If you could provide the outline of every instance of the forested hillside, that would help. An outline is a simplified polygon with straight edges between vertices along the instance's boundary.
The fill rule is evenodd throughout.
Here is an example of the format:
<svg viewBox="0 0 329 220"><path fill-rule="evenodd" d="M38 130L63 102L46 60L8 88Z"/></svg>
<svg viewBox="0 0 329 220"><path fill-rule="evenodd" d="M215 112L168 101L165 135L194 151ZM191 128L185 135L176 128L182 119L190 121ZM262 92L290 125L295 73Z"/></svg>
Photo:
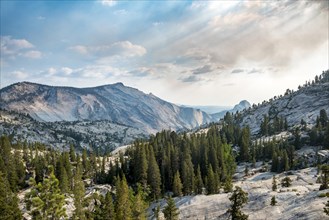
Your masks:
<svg viewBox="0 0 329 220"><path fill-rule="evenodd" d="M323 73L313 79L314 80L307 81L302 85L299 86L297 91L287 89L284 95L275 96L269 100L258 104L254 104L251 108L241 112L238 116L238 121L241 126L249 126L252 134L257 135L265 132L261 130L261 125L265 120L265 124L270 123L274 125L269 129L270 134L272 130L278 130L277 124L277 120L282 118L286 119L287 126L293 126L300 123L302 119L307 125L314 125L320 110L323 109L327 112L329 112L329 70L321 72Z"/></svg>

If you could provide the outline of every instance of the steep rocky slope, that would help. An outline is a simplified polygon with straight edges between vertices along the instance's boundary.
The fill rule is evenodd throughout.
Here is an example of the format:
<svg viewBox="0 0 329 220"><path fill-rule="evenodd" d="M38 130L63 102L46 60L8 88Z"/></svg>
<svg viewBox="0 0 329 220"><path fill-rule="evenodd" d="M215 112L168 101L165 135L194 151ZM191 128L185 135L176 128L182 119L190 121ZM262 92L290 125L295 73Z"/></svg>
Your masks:
<svg viewBox="0 0 329 220"><path fill-rule="evenodd" d="M146 94L136 89L125 86L121 83L89 88L55 87L26 82L22 82L8 86L0 90L1 101L0 108L17 111L23 113L27 113L36 120L50 122L56 121L97 120L109 120L118 123L139 128L151 133L165 129L190 129L212 121L211 116L204 112L191 108L178 106L165 101L151 94Z"/></svg>
<svg viewBox="0 0 329 220"><path fill-rule="evenodd" d="M241 125L247 125L250 127L252 134L258 134L260 130L261 121L263 120L264 115L268 115L271 120L276 116L282 116L286 118L289 126L295 125L300 123L302 119L309 124L314 124L319 113L321 109L325 109L328 114L329 112L329 82L322 82L324 83L319 83L300 88L298 91L287 94L281 97L259 105L244 111L242 113L241 117L239 121Z"/></svg>

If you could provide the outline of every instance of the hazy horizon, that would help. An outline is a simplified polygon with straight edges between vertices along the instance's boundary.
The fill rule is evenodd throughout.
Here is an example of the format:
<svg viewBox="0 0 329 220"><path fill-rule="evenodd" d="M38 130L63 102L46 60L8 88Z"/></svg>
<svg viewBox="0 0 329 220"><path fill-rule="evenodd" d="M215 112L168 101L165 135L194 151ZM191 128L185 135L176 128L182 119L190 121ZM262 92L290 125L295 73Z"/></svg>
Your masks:
<svg viewBox="0 0 329 220"><path fill-rule="evenodd" d="M39 1L1 1L1 88L16 82L26 81L56 86L90 87L121 82L125 85L136 88L146 93L151 93L167 101L184 105L213 106L233 106L243 100L247 100L251 103L258 103L284 93L287 88L296 90L298 86L313 78L329 68L329 24L328 1L143 1L70 1L66 2L54 1L47 2Z"/></svg>

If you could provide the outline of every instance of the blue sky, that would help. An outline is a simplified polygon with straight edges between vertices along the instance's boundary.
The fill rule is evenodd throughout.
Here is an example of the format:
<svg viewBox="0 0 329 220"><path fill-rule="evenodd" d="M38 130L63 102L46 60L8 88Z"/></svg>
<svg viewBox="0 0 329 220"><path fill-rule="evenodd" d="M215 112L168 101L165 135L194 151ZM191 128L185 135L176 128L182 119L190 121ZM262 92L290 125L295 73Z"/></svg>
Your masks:
<svg viewBox="0 0 329 220"><path fill-rule="evenodd" d="M283 93L288 88L295 89L301 84L329 68L329 47L328 43L329 33L328 1L175 1L1 1L1 87L20 81L29 81L53 85L87 87L120 82L139 89L147 93L151 92L159 97L174 103L196 105L233 105L244 99L257 103Z"/></svg>

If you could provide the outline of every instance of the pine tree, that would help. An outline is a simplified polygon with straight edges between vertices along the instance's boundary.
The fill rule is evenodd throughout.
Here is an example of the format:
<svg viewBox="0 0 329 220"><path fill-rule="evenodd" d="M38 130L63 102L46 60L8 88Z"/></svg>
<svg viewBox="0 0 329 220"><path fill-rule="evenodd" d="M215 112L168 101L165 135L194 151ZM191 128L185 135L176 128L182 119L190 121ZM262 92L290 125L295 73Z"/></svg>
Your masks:
<svg viewBox="0 0 329 220"><path fill-rule="evenodd" d="M68 193L70 190L69 191L70 187L68 186L70 186L68 177L66 171L66 169L63 169L63 172L61 176L60 184L60 188L63 193Z"/></svg>
<svg viewBox="0 0 329 220"><path fill-rule="evenodd" d="M277 190L277 186L276 177L277 176L273 175L272 184L272 191L276 191Z"/></svg>
<svg viewBox="0 0 329 220"><path fill-rule="evenodd" d="M140 220L146 220L146 211L145 213L146 207L147 209L146 203L144 199L144 194L140 185L138 185L137 193L136 194L133 199L133 204L132 209L133 219Z"/></svg>
<svg viewBox="0 0 329 220"><path fill-rule="evenodd" d="M193 192L194 184L194 172L190 154L189 154L186 149L183 155L182 170L182 176L183 190L185 195L188 195L192 193Z"/></svg>
<svg viewBox="0 0 329 220"><path fill-rule="evenodd" d="M83 179L85 179L89 177L90 177L90 162L88 158L86 149L83 149L82 155L82 159L83 173Z"/></svg>
<svg viewBox="0 0 329 220"><path fill-rule="evenodd" d="M22 214L18 206L18 199L17 197L11 190L8 182L7 179L1 171L0 172L0 219L7 220L11 220L22 219Z"/></svg>
<svg viewBox="0 0 329 220"><path fill-rule="evenodd" d="M207 177L207 190L208 194L213 194L218 193L218 180L216 180L216 177L215 173L214 173L211 165L209 165Z"/></svg>
<svg viewBox="0 0 329 220"><path fill-rule="evenodd" d="M148 183L150 186L153 199L157 199L160 197L161 191L161 187L160 189L161 183L161 177L159 168L155 158L155 156L152 148L151 147L149 152L148 169Z"/></svg>
<svg viewBox="0 0 329 220"><path fill-rule="evenodd" d="M321 180L322 183L319 190L329 189L327 188L329 188L328 184L329 186L329 165L322 165L321 170L322 171Z"/></svg>
<svg viewBox="0 0 329 220"><path fill-rule="evenodd" d="M250 136L250 132L249 127L246 127L242 129L242 133L240 145L240 157L241 161L249 161L249 154Z"/></svg>
<svg viewBox="0 0 329 220"><path fill-rule="evenodd" d="M278 154L275 152L277 151L275 151L272 156L272 161L271 172L278 172L279 163Z"/></svg>
<svg viewBox="0 0 329 220"><path fill-rule="evenodd" d="M165 219L168 220L178 220L179 218L178 219L179 213L179 209L176 207L175 202L172 197L168 197L166 201L167 201L167 205L164 209L163 211Z"/></svg>
<svg viewBox="0 0 329 220"><path fill-rule="evenodd" d="M288 171L290 169L289 164L289 160L286 150L284 150L283 155L283 165L284 171Z"/></svg>
<svg viewBox="0 0 329 220"><path fill-rule="evenodd" d="M196 194L202 194L203 192L203 188L204 186L201 174L200 165L198 165L197 171L195 179L195 188Z"/></svg>
<svg viewBox="0 0 329 220"><path fill-rule="evenodd" d="M71 143L70 148L70 153L69 151L70 156L70 160L71 162L75 162L76 160L76 156L74 147Z"/></svg>
<svg viewBox="0 0 329 220"><path fill-rule="evenodd" d="M70 189L73 189L73 181L74 179L72 171L73 170L72 167L70 160L70 156L68 152L64 152L62 155L63 165L65 169L67 177L68 177ZM81 175L82 175L81 167L78 168L81 170L79 170ZM78 165L80 166L80 164Z"/></svg>
<svg viewBox="0 0 329 220"><path fill-rule="evenodd" d="M112 196L110 192L107 192L106 196L105 194L104 204L102 204L102 218L105 220L114 220L115 218L115 212L113 202Z"/></svg>
<svg viewBox="0 0 329 220"><path fill-rule="evenodd" d="M281 185L284 187L290 187L291 185L292 181L288 176L284 178L283 178L281 182Z"/></svg>
<svg viewBox="0 0 329 220"><path fill-rule="evenodd" d="M229 199L232 202L231 207L228 211L230 214L232 218L232 220L246 220L248 219L248 215L244 214L241 210L242 206L248 202L248 193L244 192L241 188L236 186L234 191L233 192L233 193Z"/></svg>
<svg viewBox="0 0 329 220"><path fill-rule="evenodd" d="M271 203L271 206L275 206L277 203L275 196L272 196L271 201L270 205Z"/></svg>
<svg viewBox="0 0 329 220"><path fill-rule="evenodd" d="M324 136L323 146L327 149L329 149L329 123L327 123L326 130Z"/></svg>
<svg viewBox="0 0 329 220"><path fill-rule="evenodd" d="M77 219L82 220L86 219L85 214L83 209L83 205L85 193L85 188L83 180L82 182L82 177L81 164L78 163L76 169L73 182L73 187L74 201L75 209L74 218Z"/></svg>
<svg viewBox="0 0 329 220"><path fill-rule="evenodd" d="M328 200L324 208L324 210L325 214L329 216L329 200Z"/></svg>
<svg viewBox="0 0 329 220"><path fill-rule="evenodd" d="M37 184L35 180L32 177L30 180L31 189L30 193L26 194L27 207L30 212L32 219L44 220L49 219L58 220L66 216L64 205L65 203L65 199L64 195L60 193L59 185L59 181L55 176L52 168L50 165L49 170L50 171L49 178L45 178L41 184L41 182Z"/></svg>
<svg viewBox="0 0 329 220"><path fill-rule="evenodd" d="M137 182L141 183L144 188L146 187L147 183L147 171L148 167L146 154L145 149L145 145L139 145L139 143L136 147L135 164L134 169L135 167L135 176L136 182Z"/></svg>
<svg viewBox="0 0 329 220"><path fill-rule="evenodd" d="M173 187L173 189L174 196L181 196L182 194L182 188L183 186L181 182L180 176L178 171L177 171L174 177L173 185L172 189Z"/></svg>
<svg viewBox="0 0 329 220"><path fill-rule="evenodd" d="M322 127L326 127L328 121L328 117L326 112L325 109L321 109L320 111L320 115L319 119L320 123L322 126Z"/></svg>
<svg viewBox="0 0 329 220"><path fill-rule="evenodd" d="M18 190L18 183L19 181L16 170L16 164L14 160L13 156L11 152L11 147L12 147L8 137L6 136L2 136L0 140L0 156L2 159L0 169L1 167L1 172L6 175L6 177L9 183L9 185L12 191L15 192Z"/></svg>
<svg viewBox="0 0 329 220"><path fill-rule="evenodd" d="M132 219L132 213L130 200L129 195L129 190L125 176L123 176L122 182L119 177L118 179L117 177L116 186L116 202L115 206L116 214L116 219L119 220L127 220Z"/></svg>

